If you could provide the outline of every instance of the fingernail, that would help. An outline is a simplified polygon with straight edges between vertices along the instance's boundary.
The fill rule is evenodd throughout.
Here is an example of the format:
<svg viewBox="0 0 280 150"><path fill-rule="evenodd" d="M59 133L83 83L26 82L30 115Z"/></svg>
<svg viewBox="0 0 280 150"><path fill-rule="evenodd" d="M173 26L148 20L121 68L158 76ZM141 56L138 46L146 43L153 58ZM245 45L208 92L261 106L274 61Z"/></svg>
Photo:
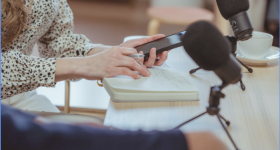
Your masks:
<svg viewBox="0 0 280 150"><path fill-rule="evenodd" d="M140 79L142 77L139 75L137 75L137 79Z"/></svg>

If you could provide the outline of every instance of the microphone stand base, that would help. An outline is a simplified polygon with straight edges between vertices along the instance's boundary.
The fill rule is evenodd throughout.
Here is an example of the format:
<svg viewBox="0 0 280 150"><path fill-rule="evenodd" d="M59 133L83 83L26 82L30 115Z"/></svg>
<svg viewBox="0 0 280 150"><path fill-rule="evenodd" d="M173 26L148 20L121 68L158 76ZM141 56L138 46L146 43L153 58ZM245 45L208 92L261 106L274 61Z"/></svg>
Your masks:
<svg viewBox="0 0 280 150"><path fill-rule="evenodd" d="M199 67L198 68L190 70L189 73L192 74L201 69L203 68Z"/></svg>
<svg viewBox="0 0 280 150"><path fill-rule="evenodd" d="M222 121L222 120L227 124L225 125L230 126L230 121L226 120L221 114L218 113L214 115L218 116L217 117L221 125L229 138L234 146L236 150L239 150L236 145L231 136L227 130L225 126ZM195 118L192 118L176 127L173 129L178 129L182 126L202 116L207 113L208 113L208 109L207 111L199 115L194 117Z"/></svg>
<svg viewBox="0 0 280 150"><path fill-rule="evenodd" d="M215 86L211 88L211 90L209 100L209 105L210 106L206 107L206 111L186 121L174 128L174 129L178 129L184 125L204 115L208 113L209 115L213 116L213 115L217 116L218 119L220 123L227 135L231 141L236 150L240 150L237 147L237 146L229 133L226 128L222 121L223 120L227 126L230 126L230 121L229 121L222 116L219 112L220 112L219 103L220 105L220 98L224 98L225 96L221 91L223 87L221 86L219 87Z"/></svg>
<svg viewBox="0 0 280 150"><path fill-rule="evenodd" d="M246 87L243 82L241 78L240 80L239 83L240 81L240 86L243 91L247 90L246 89Z"/></svg>
<svg viewBox="0 0 280 150"><path fill-rule="evenodd" d="M231 136L227 130L225 126L222 121L222 120L227 124L225 125L230 126L230 121L226 120L221 114L218 113L214 115L218 116L217 117L221 125L229 138L234 146L236 150L239 150L236 145ZM193 118L185 122L174 128L174 129L178 129L182 126L202 116L207 113L207 111L203 113L197 116L196 116Z"/></svg>

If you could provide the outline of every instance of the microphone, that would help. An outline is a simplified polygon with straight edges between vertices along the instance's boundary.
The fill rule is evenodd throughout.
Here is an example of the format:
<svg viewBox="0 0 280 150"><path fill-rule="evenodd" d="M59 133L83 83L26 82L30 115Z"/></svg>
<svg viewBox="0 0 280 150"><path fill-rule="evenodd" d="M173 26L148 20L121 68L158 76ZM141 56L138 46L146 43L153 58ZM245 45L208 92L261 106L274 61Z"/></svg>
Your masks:
<svg viewBox="0 0 280 150"><path fill-rule="evenodd" d="M224 18L229 21L234 33L238 40L243 41L245 41L251 38L252 38L253 27L249 17L246 11L249 9L249 1L247 0L216 0L221 14L223 17Z"/></svg>
<svg viewBox="0 0 280 150"><path fill-rule="evenodd" d="M224 129L236 150L238 150L238 148L231 136L226 129L222 121L224 121L229 127L230 121L226 120L220 113L220 98L224 98L225 94L222 93L222 89L228 85L233 84L241 80L241 67L231 52L231 47L228 40L226 40L215 26L208 22L201 21L193 24L189 26L184 35L182 39L182 44L185 50L194 61L203 69L207 70L211 70L222 80L222 84L218 86L212 86L210 90L210 94L208 102L210 104L206 107L206 111L188 120L174 128L177 129L186 124L204 115L204 114L215 115Z"/></svg>
<svg viewBox="0 0 280 150"><path fill-rule="evenodd" d="M237 82L241 79L241 69L240 65L235 58L231 53L231 47L228 40L226 40L215 26L208 22L203 21L199 21L189 26L182 40L182 44L185 50L188 54L195 62L198 65L203 69L208 70L214 71L215 74L222 80L224 85L233 84Z"/></svg>

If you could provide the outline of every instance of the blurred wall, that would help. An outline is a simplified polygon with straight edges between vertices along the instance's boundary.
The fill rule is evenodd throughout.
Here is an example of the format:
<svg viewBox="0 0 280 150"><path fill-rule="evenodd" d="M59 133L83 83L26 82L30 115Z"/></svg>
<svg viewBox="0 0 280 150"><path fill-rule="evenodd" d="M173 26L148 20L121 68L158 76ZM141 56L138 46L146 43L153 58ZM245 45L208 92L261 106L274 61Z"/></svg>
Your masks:
<svg viewBox="0 0 280 150"><path fill-rule="evenodd" d="M249 1L250 3L250 8L248 12L249 15L252 23L254 27L255 31L264 31L264 27L265 19L266 12L267 0L251 0Z"/></svg>
<svg viewBox="0 0 280 150"><path fill-rule="evenodd" d="M208 9L213 10L213 4L216 4L215 0L67 0L74 13L75 33L79 33L84 34L88 37L95 43L100 43L108 45L115 45L120 44L125 36L134 35L147 35L147 27L149 20L149 18L146 13L146 9L151 6L160 6L167 5L165 6L173 5L186 6L205 7ZM256 30L263 31L264 25L264 18L265 14L266 0L250 0L251 6L249 13L253 24ZM185 26L179 26L167 24L162 24L160 28L160 33L168 35L185 29ZM222 18L222 23L228 26L227 33L224 35L232 34L232 31L230 27L228 22Z"/></svg>
<svg viewBox="0 0 280 150"><path fill-rule="evenodd" d="M250 4L250 8L248 11L248 13L251 19L253 25L256 31L264 31L265 11L266 13L267 0L249 0ZM213 4L216 3L216 0L151 0L151 6L192 6L196 7L211 6L213 9ZM228 26L229 30L231 30L230 27L231 26ZM228 32L231 33L231 31Z"/></svg>
<svg viewBox="0 0 280 150"><path fill-rule="evenodd" d="M203 0L151 0L151 6L188 6L201 7L203 4Z"/></svg>

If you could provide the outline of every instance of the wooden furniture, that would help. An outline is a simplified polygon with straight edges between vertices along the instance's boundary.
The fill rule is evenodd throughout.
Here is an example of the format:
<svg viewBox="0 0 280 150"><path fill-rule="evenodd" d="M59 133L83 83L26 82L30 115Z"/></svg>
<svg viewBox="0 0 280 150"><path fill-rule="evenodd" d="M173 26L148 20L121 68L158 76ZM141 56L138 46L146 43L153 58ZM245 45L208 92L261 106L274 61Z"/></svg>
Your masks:
<svg viewBox="0 0 280 150"><path fill-rule="evenodd" d="M32 113L38 115L36 119L48 123L52 122L53 123L64 123L77 124L81 123L83 124L90 123L98 125L103 125L104 120L102 117L86 115L74 114L65 113L61 113L43 112L32 111L28 111L26 112ZM41 117L38 117L39 116ZM42 117L44 118L41 118Z"/></svg>
<svg viewBox="0 0 280 150"><path fill-rule="evenodd" d="M44 87L40 87L36 89L36 91L38 94L46 96L55 106L64 107L65 105L64 101L65 99L65 81L59 81L61 82L57 82L54 88Z"/></svg>
<svg viewBox="0 0 280 150"><path fill-rule="evenodd" d="M70 82L71 81L67 80L65 82L65 99L64 112L66 113L70 113Z"/></svg>
<svg viewBox="0 0 280 150"><path fill-rule="evenodd" d="M165 23L179 25L185 25L187 26L197 21L202 20L212 21L214 17L213 13L212 12L202 8L188 7L151 7L149 8L148 8L147 12L151 19L148 26L148 34L149 36L154 35L159 33L158 31L161 23Z"/></svg>
<svg viewBox="0 0 280 150"><path fill-rule="evenodd" d="M279 71L278 60L266 66L253 66L254 73L248 73L246 69L243 69L243 80L246 85L246 91L241 91L239 83L226 87L222 92L227 96L221 102L220 106L222 115L231 122L231 125L227 128L240 150L274 150L279 149ZM197 67L195 63L191 60L182 48L179 48L174 50L170 51L168 60L166 62L167 65L180 71L188 77L190 82L198 88L200 93L200 101L168 102L134 102L120 103L110 102L106 115L104 125L111 126L122 129L137 130L140 128L144 130L166 130L171 129L191 118L206 111L205 107L207 106L208 102L210 87L212 84L217 85L221 83L220 79L212 72L201 70L192 75L188 74L190 69ZM230 141L216 117L212 117L207 114L183 126L181 130L186 132L193 131L208 130L213 132L223 141L227 144L230 149L234 149Z"/></svg>
<svg viewBox="0 0 280 150"><path fill-rule="evenodd" d="M218 7L216 1L213 1L214 11L214 13L205 9L201 8L187 7L150 7L147 11L147 13L151 19L148 26L148 31L147 35L150 36L154 35L159 33L159 28L161 23L165 23L179 25L186 25L186 26L190 25L190 24L200 20L210 21L214 21L214 23L220 30L224 35L228 35L232 32L230 32L230 27L228 21L224 19L221 15Z"/></svg>
<svg viewBox="0 0 280 150"><path fill-rule="evenodd" d="M46 96L52 103L58 107L61 112L68 113L75 113L82 114L99 116L104 117L109 103L109 96L104 88L99 87L97 86L96 81L92 81L84 80L84 79L77 82L71 82L71 90L70 87L70 82L68 81L62 81L58 82L54 88L40 87L36 89L37 93ZM71 99L71 103L70 105L70 101Z"/></svg>
<svg viewBox="0 0 280 150"><path fill-rule="evenodd" d="M92 112L96 113L105 112L108 106L109 100L108 102L109 96L105 89L97 85L96 80L91 81L83 79L82 80L75 82L73 82L65 81L65 101L63 111L66 113L80 111L85 112ZM70 98L71 100L71 105L70 104ZM71 90L70 87L70 83L71 85ZM71 109L70 111L70 105ZM93 97L94 94L94 99Z"/></svg>
<svg viewBox="0 0 280 150"><path fill-rule="evenodd" d="M221 32L222 34L226 36L227 35L233 35L233 33L228 20L225 20L220 13L218 6L216 2L216 0L212 1L214 2L213 7L214 5L214 15L215 13L214 23L218 28Z"/></svg>

